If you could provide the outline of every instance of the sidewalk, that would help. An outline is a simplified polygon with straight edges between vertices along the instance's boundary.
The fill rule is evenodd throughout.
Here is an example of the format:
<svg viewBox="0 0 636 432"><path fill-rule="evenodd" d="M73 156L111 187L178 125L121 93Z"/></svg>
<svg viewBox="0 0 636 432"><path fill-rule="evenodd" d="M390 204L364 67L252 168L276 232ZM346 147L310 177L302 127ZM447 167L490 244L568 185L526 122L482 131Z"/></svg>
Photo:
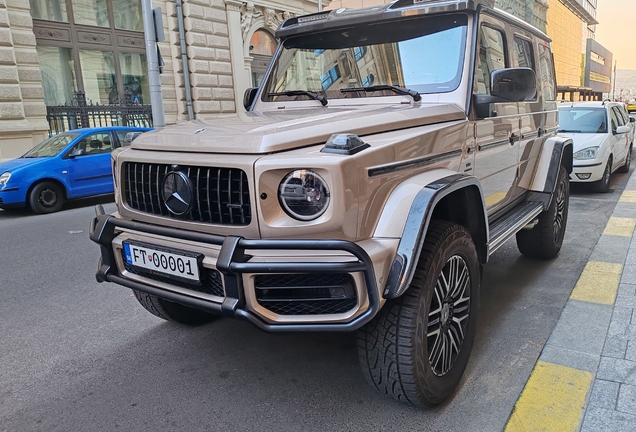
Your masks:
<svg viewBox="0 0 636 432"><path fill-rule="evenodd" d="M511 414L505 431L563 431L602 432L636 431L636 235L636 176L633 172L627 185L573 290Z"/></svg>

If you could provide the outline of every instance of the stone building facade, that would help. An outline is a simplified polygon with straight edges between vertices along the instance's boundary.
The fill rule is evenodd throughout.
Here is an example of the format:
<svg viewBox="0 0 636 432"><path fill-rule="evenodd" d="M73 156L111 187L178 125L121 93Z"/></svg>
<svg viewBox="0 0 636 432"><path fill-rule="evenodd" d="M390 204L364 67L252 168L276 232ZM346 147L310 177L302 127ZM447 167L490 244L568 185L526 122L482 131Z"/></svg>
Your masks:
<svg viewBox="0 0 636 432"><path fill-rule="evenodd" d="M125 94L132 95L136 103L149 103L144 38L141 15L141 3L133 0L0 0L0 160L16 157L48 136L47 106L71 103L78 90L92 103L108 104ZM183 0L183 16L194 118L233 112L240 106L245 89L259 83L276 46L274 31L285 18L318 11L320 0ZM188 120L176 4L175 0L153 0L153 8L161 8L165 40L157 45L164 63L161 80L166 125ZM328 6L330 0L322 0L321 5Z"/></svg>

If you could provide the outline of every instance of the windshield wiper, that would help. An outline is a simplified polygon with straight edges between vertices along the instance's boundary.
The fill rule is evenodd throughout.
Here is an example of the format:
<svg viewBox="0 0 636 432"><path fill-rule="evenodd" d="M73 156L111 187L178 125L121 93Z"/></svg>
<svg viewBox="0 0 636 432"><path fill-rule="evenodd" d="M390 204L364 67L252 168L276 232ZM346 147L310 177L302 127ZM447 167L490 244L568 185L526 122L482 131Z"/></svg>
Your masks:
<svg viewBox="0 0 636 432"><path fill-rule="evenodd" d="M375 86L348 88L341 89L340 91L344 93L349 92L360 92L362 91L367 92L371 92L385 90L389 90L402 95L408 95L412 97L416 102L421 100L421 95L417 91L397 86L389 85L375 85Z"/></svg>
<svg viewBox="0 0 636 432"><path fill-rule="evenodd" d="M556 132L573 133L580 133L583 131L579 130L572 130L564 129L560 129Z"/></svg>
<svg viewBox="0 0 636 432"><path fill-rule="evenodd" d="M303 90L288 90L290 91L279 92L267 93L267 96L293 96L304 95L308 96L312 99L317 100L325 107L328 103L327 98L323 95L314 92Z"/></svg>

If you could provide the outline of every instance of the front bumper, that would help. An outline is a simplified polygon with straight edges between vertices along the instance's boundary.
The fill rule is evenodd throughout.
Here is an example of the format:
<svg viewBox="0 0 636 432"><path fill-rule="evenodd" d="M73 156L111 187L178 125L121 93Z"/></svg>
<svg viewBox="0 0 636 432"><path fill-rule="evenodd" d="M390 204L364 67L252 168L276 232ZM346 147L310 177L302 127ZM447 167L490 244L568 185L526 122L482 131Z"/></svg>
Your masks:
<svg viewBox="0 0 636 432"><path fill-rule="evenodd" d="M246 320L267 331L354 331L370 321L379 310L381 303L373 262L368 253L358 244L342 240L252 240L234 236L223 236L183 230L129 221L105 214L101 206L96 206L97 217L91 221L90 239L100 245L101 255L96 276L98 282L112 282L171 301L212 313ZM307 316L277 321L267 319L267 315L255 309L254 291L244 289L245 277L260 275L302 274L305 273L336 274L343 273L361 275L359 286L364 288L364 299L359 299L357 308L348 315L340 315L340 319L333 322L321 322L321 315ZM197 295L182 289L173 289L169 285L132 277L122 270L122 260L115 247L122 242L117 237L124 237L131 233L153 237L158 241L168 239L216 248L214 267L219 273L223 284L223 296L216 298ZM282 261L255 262L245 251L291 251L296 255L319 251L344 253L349 259L329 260L317 259L313 262L288 260Z"/></svg>
<svg viewBox="0 0 636 432"><path fill-rule="evenodd" d="M597 181L602 178L604 171L606 162L602 159L589 159L591 160L578 161L574 161L573 170L569 177L572 182L577 182L588 183Z"/></svg>
<svg viewBox="0 0 636 432"><path fill-rule="evenodd" d="M7 186L0 189L0 208L9 208L22 207L26 205L26 200L24 188L19 187Z"/></svg>

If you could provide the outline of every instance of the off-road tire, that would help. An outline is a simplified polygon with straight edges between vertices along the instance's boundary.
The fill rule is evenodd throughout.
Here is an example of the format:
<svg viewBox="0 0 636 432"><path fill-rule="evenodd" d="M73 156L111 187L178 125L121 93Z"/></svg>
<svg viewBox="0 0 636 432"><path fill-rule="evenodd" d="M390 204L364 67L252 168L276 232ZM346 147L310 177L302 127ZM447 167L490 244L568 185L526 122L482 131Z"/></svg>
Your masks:
<svg viewBox="0 0 636 432"><path fill-rule="evenodd" d="M36 184L29 193L29 205L34 212L40 214L52 213L61 210L64 203L64 194L62 189L56 184L51 182L46 181Z"/></svg>
<svg viewBox="0 0 636 432"><path fill-rule="evenodd" d="M205 312L201 310L189 307L162 299L140 291L133 290L135 297L146 310L156 316L165 320L181 324L194 326L204 324L219 318L219 316Z"/></svg>
<svg viewBox="0 0 636 432"><path fill-rule="evenodd" d="M546 260L551 259L557 256L561 248L566 229L569 204L569 179L568 174L565 168L561 166L558 174L556 187L551 200L549 207L538 216L538 223L530 230L523 229L516 234L517 245L520 252L527 257Z"/></svg>
<svg viewBox="0 0 636 432"><path fill-rule="evenodd" d="M601 179L594 183L594 188L596 192L601 193L608 193L610 186L610 180L612 169L612 163L613 161L611 157L609 157L603 175Z"/></svg>
<svg viewBox="0 0 636 432"><path fill-rule="evenodd" d="M372 321L358 331L358 350L361 367L368 382L382 393L391 395L395 399L417 406L423 406L441 403L453 393L458 385L468 362L475 334L480 278L480 266L475 246L468 231L460 225L442 221L431 221L417 267L410 287L400 298L388 301ZM450 351L451 364L442 364L431 357L430 352L448 354L447 350L436 350L435 340L447 340L452 335L459 343L459 350ZM440 300L444 276L453 286L447 290L444 299ZM450 268L464 269L460 272L452 273Z"/></svg>
<svg viewBox="0 0 636 432"><path fill-rule="evenodd" d="M632 145L630 145L626 158L625 162L621 167L617 169L617 172L621 173L625 173L629 172L630 167L631 163L632 147Z"/></svg>

